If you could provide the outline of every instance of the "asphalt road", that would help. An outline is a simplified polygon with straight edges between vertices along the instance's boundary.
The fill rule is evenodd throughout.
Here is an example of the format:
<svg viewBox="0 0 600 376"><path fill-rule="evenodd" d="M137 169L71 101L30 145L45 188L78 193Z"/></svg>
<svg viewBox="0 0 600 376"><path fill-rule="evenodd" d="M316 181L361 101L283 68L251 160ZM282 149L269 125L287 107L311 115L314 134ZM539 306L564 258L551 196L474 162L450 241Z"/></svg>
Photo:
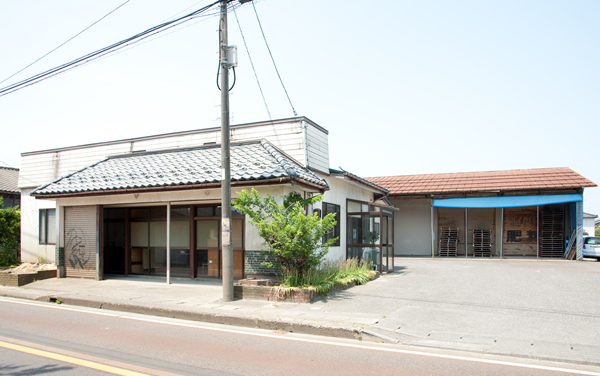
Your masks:
<svg viewBox="0 0 600 376"><path fill-rule="evenodd" d="M408 375L563 375L571 369L576 373L592 369L575 365L555 364L524 359L503 358L437 350L427 350L389 345L268 331L247 329L99 310L1 298L0 306L0 374L21 375L46 374L81 374L94 375L132 370L142 374L217 375L373 375L387 374ZM596 375L600 373L589 372L582 374Z"/></svg>

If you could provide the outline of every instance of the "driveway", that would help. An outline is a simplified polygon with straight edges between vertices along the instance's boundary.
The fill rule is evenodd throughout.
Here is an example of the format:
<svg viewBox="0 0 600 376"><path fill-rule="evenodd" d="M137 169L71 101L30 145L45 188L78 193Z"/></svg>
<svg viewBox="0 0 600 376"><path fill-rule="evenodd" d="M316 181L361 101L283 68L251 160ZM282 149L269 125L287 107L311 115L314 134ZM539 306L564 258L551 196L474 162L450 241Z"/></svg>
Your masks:
<svg viewBox="0 0 600 376"><path fill-rule="evenodd" d="M537 358L567 360L580 363L600 364L600 262L538 261L533 260L437 259L408 259L400 258L396 260L397 272L378 279L368 284L334 294L324 304L329 311L348 310L364 313L381 313L381 320L365 329L384 338L394 339L406 344L440 347Z"/></svg>

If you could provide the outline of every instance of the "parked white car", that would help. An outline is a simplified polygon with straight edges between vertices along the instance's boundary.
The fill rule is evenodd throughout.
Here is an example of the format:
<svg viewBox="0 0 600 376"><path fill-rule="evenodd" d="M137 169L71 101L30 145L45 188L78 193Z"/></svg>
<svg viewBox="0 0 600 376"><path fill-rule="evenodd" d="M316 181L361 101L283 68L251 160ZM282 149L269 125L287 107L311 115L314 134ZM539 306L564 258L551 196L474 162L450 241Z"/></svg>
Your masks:
<svg viewBox="0 0 600 376"><path fill-rule="evenodd" d="M595 258L600 261L600 237L584 237L583 248L583 257Z"/></svg>

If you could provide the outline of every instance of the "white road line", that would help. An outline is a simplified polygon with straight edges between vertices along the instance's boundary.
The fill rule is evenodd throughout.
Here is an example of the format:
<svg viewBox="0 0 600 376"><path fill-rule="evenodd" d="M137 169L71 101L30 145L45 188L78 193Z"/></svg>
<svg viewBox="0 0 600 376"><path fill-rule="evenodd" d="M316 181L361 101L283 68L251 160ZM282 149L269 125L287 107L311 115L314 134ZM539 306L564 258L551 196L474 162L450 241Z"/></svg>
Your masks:
<svg viewBox="0 0 600 376"><path fill-rule="evenodd" d="M156 319L150 319L139 317L84 310L45 303L40 303L12 300L0 298L0 302L3 302L57 309L98 315L159 324L199 329L260 337L291 341L321 344L326 345L378 351L430 357L474 362L518 367L583 375L600 376L600 373L596 372L546 366L519 363L496 360L472 358L468 357L440 354L398 349L382 348L364 345L340 343L321 340L287 337L271 334L247 332L240 330L210 327L201 325L170 322Z"/></svg>

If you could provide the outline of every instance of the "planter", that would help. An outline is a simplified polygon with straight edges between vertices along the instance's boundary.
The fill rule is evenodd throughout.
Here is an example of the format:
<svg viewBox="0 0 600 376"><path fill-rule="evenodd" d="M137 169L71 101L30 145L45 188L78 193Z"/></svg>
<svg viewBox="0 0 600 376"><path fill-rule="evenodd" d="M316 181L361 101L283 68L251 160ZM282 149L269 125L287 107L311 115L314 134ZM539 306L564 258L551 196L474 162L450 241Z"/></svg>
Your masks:
<svg viewBox="0 0 600 376"><path fill-rule="evenodd" d="M260 285L252 286L236 285L234 288L234 298L238 299L272 301L282 302L303 303L312 303L320 295L309 289L301 289L282 292L275 286L258 286Z"/></svg>
<svg viewBox="0 0 600 376"><path fill-rule="evenodd" d="M5 286L11 286L18 287L40 280L51 278L55 278L57 275L57 270L56 269L52 270L44 270L35 272L25 273L11 273L3 271L0 272L0 285Z"/></svg>
<svg viewBox="0 0 600 376"><path fill-rule="evenodd" d="M285 291L281 291L276 287L277 282L270 280L262 280L249 279L245 280L241 280L234 287L234 299L258 300L297 303L311 303L327 294L320 294L310 289L301 289ZM330 293L335 291L342 290L355 286L355 282L348 285L331 289ZM379 277L376 274L375 278Z"/></svg>

